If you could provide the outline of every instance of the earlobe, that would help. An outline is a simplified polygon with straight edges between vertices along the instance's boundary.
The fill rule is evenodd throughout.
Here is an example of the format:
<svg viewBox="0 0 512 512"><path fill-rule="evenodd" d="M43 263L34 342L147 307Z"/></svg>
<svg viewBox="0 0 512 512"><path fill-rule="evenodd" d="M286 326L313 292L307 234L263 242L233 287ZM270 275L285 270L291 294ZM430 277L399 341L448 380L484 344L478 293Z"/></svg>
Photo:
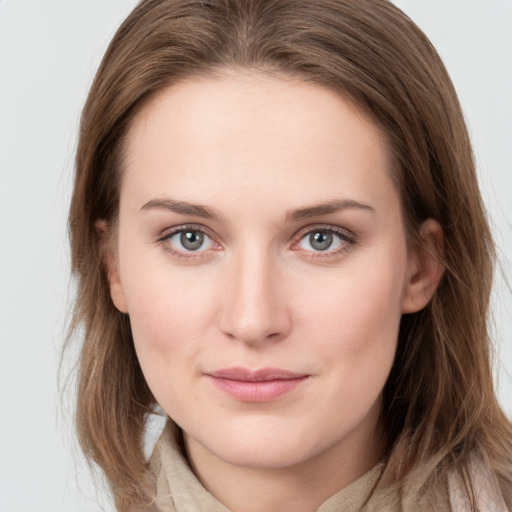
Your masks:
<svg viewBox="0 0 512 512"><path fill-rule="evenodd" d="M111 240L110 240L108 223L104 220L99 220L95 222L95 227L101 240L102 248L101 252L104 266L109 286L111 298L116 308L123 313L128 313L126 301L118 270L118 266Z"/></svg>
<svg viewBox="0 0 512 512"><path fill-rule="evenodd" d="M411 250L408 263L408 268L402 301L402 313L414 313L424 308L431 299L439 285L444 272L444 265L442 261L444 248L444 234L441 226L435 219L427 219L421 226L419 232L420 242L417 247Z"/></svg>

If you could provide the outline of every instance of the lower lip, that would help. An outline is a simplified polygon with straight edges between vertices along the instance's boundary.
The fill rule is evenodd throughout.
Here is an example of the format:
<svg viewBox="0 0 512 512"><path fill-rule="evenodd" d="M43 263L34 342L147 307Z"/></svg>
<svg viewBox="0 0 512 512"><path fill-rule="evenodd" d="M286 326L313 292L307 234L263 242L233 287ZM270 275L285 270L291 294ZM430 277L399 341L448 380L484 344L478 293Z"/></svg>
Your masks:
<svg viewBox="0 0 512 512"><path fill-rule="evenodd" d="M238 400L245 402L266 402L276 399L281 396L294 390L309 378L305 376L303 377L288 379L280 379L265 381L242 381L216 377L210 377L213 383L217 388Z"/></svg>

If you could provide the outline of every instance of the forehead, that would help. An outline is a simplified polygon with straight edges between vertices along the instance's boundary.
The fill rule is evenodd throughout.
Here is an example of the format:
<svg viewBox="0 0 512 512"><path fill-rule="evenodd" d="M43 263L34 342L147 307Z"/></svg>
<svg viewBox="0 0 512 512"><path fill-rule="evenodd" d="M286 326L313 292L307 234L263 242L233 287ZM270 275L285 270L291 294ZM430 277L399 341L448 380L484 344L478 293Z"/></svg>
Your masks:
<svg viewBox="0 0 512 512"><path fill-rule="evenodd" d="M296 197L311 201L322 201L336 183L339 193L362 193L365 183L378 190L385 182L389 189L391 170L391 158L386 138L380 129L366 114L340 95L319 85L287 77L277 77L255 72L231 72L216 76L185 80L161 91L148 102L135 118L127 138L123 188L129 187L147 195L178 194L189 195L193 191L192 200L208 203L214 190L226 191L230 189L237 194L264 194L269 200L275 191L275 199L294 191Z"/></svg>

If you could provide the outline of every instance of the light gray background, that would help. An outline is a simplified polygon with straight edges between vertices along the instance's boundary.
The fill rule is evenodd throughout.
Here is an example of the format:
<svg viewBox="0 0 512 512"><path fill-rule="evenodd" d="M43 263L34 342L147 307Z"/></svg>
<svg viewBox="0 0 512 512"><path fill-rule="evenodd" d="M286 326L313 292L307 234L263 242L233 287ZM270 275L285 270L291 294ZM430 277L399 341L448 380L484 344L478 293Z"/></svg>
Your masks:
<svg viewBox="0 0 512 512"><path fill-rule="evenodd" d="M0 0L0 444L0 512L95 512L101 510L95 499L96 492L73 444L70 397L64 397L63 408L57 385L57 367L63 338L69 287L66 219L79 113L94 72L114 30L135 4L133 0ZM469 123L477 157L482 187L499 246L502 270L512 281L512 171L512 0L395 0L423 28L441 53L453 78ZM512 300L502 278L498 278L494 300L497 327L495 335L502 363L497 365L499 393L507 413L512 416ZM113 508L104 500L106 511Z"/></svg>

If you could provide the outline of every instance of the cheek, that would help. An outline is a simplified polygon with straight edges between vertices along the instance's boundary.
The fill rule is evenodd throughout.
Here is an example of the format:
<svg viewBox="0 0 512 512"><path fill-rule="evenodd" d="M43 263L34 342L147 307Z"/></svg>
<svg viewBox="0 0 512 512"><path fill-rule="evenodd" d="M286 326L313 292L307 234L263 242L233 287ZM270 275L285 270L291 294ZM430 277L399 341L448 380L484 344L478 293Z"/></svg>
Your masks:
<svg viewBox="0 0 512 512"><path fill-rule="evenodd" d="M186 267L178 268L161 262L161 258L153 263L149 257L142 252L139 256L134 249L121 265L123 286L126 298L135 348L143 371L150 386L154 392L162 382L169 379L169 375L179 375L183 367L191 365L207 336L207 332L211 327L215 303L214 284L206 272L201 273L197 268ZM168 372L171 367L173 372Z"/></svg>
<svg viewBox="0 0 512 512"><path fill-rule="evenodd" d="M170 279L166 287L154 287L149 280L139 292L131 310L130 320L137 357L146 381L156 400L170 416L180 418L179 413L184 407L188 408L200 398L195 395L195 388L191 385L199 374L197 366L198 356L204 348L204 341L207 337L212 300L205 294L199 294L190 286L178 292L179 280ZM190 390L184 394L183 389Z"/></svg>
<svg viewBox="0 0 512 512"><path fill-rule="evenodd" d="M144 286L139 287L136 296L129 304L130 315L134 336L136 343L151 345L153 350L163 350L176 340L183 340L182 345L186 346L199 337L208 327L211 318L214 301L210 296L208 287L205 283L199 287L186 286L184 290L180 285L180 279L174 279L169 275L166 285L159 283L155 286L151 286L151 282L147 282Z"/></svg>
<svg viewBox="0 0 512 512"><path fill-rule="evenodd" d="M316 348L331 369L335 369L331 374L333 379L343 380L337 386L352 390L352 395L357 401L363 390L372 387L374 395L379 392L384 384L393 362L396 347L401 316L401 300L403 287L405 256L405 250L399 254L391 253L392 257L372 259L373 265L365 264L344 269L336 279L316 282L315 291L303 310L303 322L308 324L308 329L314 336Z"/></svg>
<svg viewBox="0 0 512 512"><path fill-rule="evenodd" d="M381 258L372 260L371 264L344 267L336 276L326 275L324 280L317 278L307 291L308 299L303 301L305 317L309 316L319 330L334 331L338 330L349 345L357 345L366 339L370 342L373 338L369 333L380 333L384 336L389 331L395 331L401 316L401 306L404 277L405 259L399 256L397 262Z"/></svg>

